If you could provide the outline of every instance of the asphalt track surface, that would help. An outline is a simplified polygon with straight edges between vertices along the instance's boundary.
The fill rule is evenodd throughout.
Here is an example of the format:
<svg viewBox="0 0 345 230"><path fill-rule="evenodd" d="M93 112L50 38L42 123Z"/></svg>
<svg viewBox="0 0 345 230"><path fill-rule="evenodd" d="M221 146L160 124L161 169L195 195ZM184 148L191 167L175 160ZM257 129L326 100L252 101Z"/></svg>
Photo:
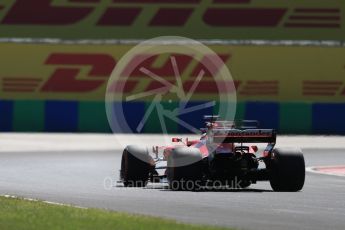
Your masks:
<svg viewBox="0 0 345 230"><path fill-rule="evenodd" d="M162 185L154 186L150 185L146 188L124 188L115 184L121 157L121 151L66 151L44 152L0 152L0 194L7 194L90 207L103 208L112 210L158 216L174 219L185 222L236 227L242 229L303 229L322 230L326 229L345 230L345 177L341 177L307 173L305 186L302 192L293 193L283 192L272 192L269 183L263 182L253 185L248 190L204 191L199 192L169 191ZM326 165L345 165L345 149L304 149L305 157L307 166ZM113 183L109 190L109 181L104 185L105 178L113 178Z"/></svg>

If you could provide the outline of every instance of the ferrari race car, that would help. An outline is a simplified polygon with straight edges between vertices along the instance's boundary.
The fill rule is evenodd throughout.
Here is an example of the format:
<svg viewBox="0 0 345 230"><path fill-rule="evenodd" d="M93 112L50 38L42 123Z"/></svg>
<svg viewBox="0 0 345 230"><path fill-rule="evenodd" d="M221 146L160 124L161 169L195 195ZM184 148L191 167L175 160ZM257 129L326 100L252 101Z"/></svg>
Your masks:
<svg viewBox="0 0 345 230"><path fill-rule="evenodd" d="M196 190L204 188L225 187L234 189L245 188L259 181L269 181L274 191L298 191L302 189L305 179L305 164L303 155L300 150L274 148L276 143L276 131L272 129L258 129L258 121L221 121L218 116L205 116L206 122L206 127L201 129L202 134L200 139L192 140L177 138L172 138L173 146L154 146L151 154L147 147L130 145L124 149L121 162L120 181L127 187L145 187L148 182L157 183L168 183L171 190ZM266 148L262 151L261 155L257 154L259 148L255 145L248 144L267 143Z"/></svg>

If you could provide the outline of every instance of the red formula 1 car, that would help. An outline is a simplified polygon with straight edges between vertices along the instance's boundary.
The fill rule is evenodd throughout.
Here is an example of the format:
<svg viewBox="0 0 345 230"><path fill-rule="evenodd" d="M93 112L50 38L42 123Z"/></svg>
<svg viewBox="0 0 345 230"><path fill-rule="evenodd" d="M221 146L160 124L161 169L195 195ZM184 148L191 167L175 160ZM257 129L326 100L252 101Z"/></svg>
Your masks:
<svg viewBox="0 0 345 230"><path fill-rule="evenodd" d="M204 187L216 187L245 188L258 181L269 181L274 191L298 191L303 188L305 177L305 164L303 154L298 150L287 150L275 148L276 140L276 132L272 129L259 129L256 121L243 121L239 122L227 121L220 121L218 116L205 116L206 122L206 128L201 129L202 133L200 140L184 141L179 138L172 138L175 145L162 147L154 146L151 155L146 147L130 145L123 150L120 174L120 178L125 187L143 187L149 182L167 182L172 190L195 190ZM259 148L255 145L244 145L244 143L268 143L260 157L256 156Z"/></svg>

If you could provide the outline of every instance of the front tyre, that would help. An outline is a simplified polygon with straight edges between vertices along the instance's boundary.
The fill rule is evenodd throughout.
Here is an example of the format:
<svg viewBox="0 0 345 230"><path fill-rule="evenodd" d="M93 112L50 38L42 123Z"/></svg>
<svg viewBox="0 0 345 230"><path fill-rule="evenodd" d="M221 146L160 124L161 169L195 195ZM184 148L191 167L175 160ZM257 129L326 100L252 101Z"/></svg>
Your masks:
<svg viewBox="0 0 345 230"><path fill-rule="evenodd" d="M190 147L182 147L180 148L175 148L172 152L168 159L168 180L170 189L175 190L185 190L190 191L197 190L201 187L202 173L202 157L199 149Z"/></svg>
<svg viewBox="0 0 345 230"><path fill-rule="evenodd" d="M148 181L150 172L152 167L151 162L153 162L152 158L149 153L146 147L137 146L133 145L128 145L124 150L122 155L121 168L121 172L120 170L122 180L125 187L145 187Z"/></svg>
<svg viewBox="0 0 345 230"><path fill-rule="evenodd" d="M292 150L274 149L272 153L272 158L270 164L270 182L271 186L274 191L284 191L295 192L300 190L303 188L305 180L305 163L303 155L300 150Z"/></svg>

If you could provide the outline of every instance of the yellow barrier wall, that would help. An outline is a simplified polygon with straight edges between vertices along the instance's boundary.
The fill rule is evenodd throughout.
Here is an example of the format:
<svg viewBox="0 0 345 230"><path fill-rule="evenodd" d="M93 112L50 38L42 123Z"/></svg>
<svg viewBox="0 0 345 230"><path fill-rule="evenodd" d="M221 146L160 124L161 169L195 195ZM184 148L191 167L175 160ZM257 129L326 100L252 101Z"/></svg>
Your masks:
<svg viewBox="0 0 345 230"><path fill-rule="evenodd" d="M128 45L68 45L0 43L0 88L0 131L34 131L73 132L77 131L94 132L110 132L105 112L104 100L106 85L113 68L123 55L134 46ZM263 127L278 129L280 133L298 133L345 134L345 48L323 47L245 46L226 46L214 45L209 47L220 56L231 70L237 89L237 118L259 119ZM205 77L201 88L197 88L193 104L208 100L219 93L212 83L212 78ZM145 66L154 72L167 73L160 76L169 79L175 79L166 65L170 56L162 55L155 58ZM127 105L129 124L136 124L149 105L147 101ZM139 74L130 77L134 87L128 89L127 94L148 89L153 80ZM195 80L195 74L200 69L197 62L184 62L183 80L185 84ZM198 127L202 125L196 118L202 119L202 115L218 112L210 110L202 111L187 120ZM144 128L144 132L162 132L156 118ZM175 124L169 124L169 132L187 132L183 128Z"/></svg>
<svg viewBox="0 0 345 230"><path fill-rule="evenodd" d="M231 71L237 87L238 99L243 101L310 102L345 102L345 48L319 47L249 46L226 46L214 45L209 47L223 58L226 64ZM31 99L90 100L98 101L104 99L106 83L117 62L132 46L128 45L62 45L1 43L0 48L0 61L1 65L0 76L0 82L2 89L0 95L2 99ZM196 62L189 62L183 74L191 81L195 79L195 72L198 66ZM158 69L163 67L170 58L166 56L156 57L151 65ZM140 85L140 81L148 81L142 75L133 78ZM200 98L208 92L200 90ZM11 84L17 80L19 84ZM174 76L164 76L169 78ZM213 89L209 89L211 94Z"/></svg>

